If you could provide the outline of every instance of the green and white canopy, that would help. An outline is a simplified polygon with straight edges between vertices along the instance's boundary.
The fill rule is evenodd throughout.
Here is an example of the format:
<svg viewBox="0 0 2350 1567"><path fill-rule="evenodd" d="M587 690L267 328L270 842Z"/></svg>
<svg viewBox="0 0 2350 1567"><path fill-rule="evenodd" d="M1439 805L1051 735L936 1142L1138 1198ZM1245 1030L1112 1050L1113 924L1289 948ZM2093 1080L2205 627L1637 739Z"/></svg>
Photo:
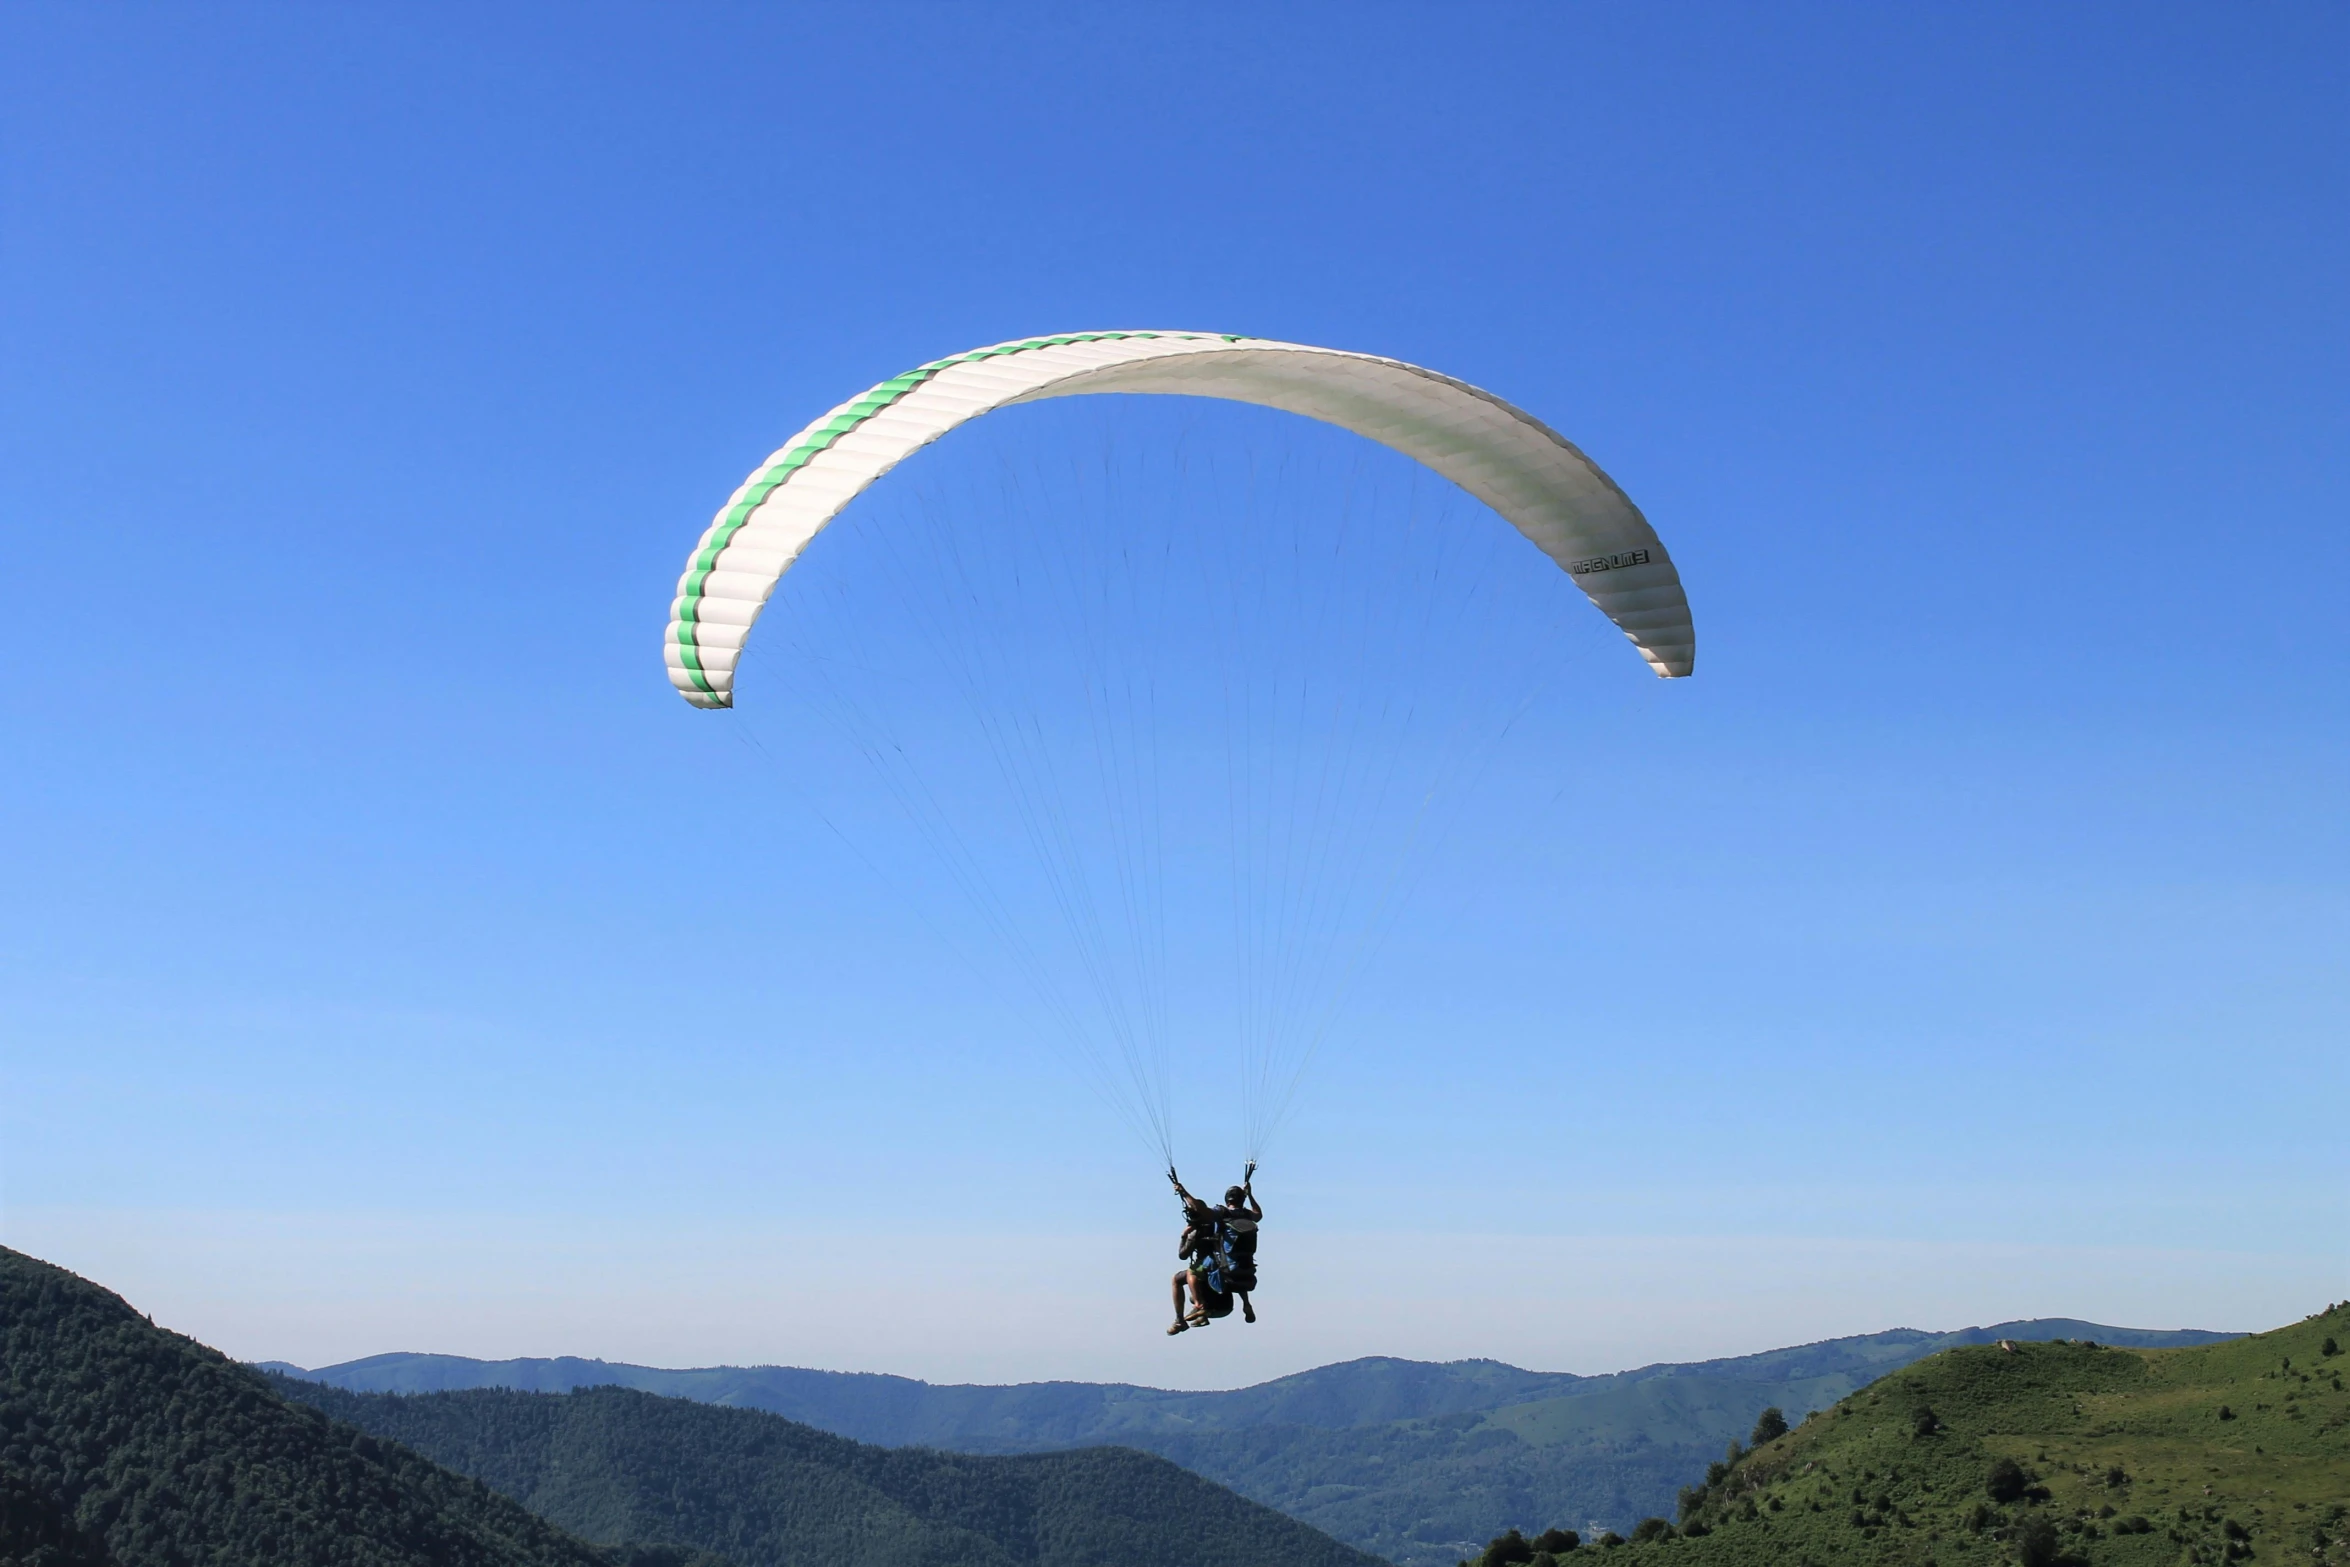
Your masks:
<svg viewBox="0 0 2350 1567"><path fill-rule="evenodd" d="M1212 397L1273 407L1343 427L1412 457L1488 504L1570 574L1662 677L1686 676L1693 666L1695 633L1676 567L1638 508L1578 449L1531 415L1473 386L1394 359L1232 335L1165 332L1104 332L1024 339L936 360L883 383L816 420L758 468L733 495L702 537L679 583L664 648L672 682L691 704L709 709L731 706L734 673L745 639L777 584L815 535L857 495L908 455L969 420L1007 405L1088 393L1149 393Z"/></svg>

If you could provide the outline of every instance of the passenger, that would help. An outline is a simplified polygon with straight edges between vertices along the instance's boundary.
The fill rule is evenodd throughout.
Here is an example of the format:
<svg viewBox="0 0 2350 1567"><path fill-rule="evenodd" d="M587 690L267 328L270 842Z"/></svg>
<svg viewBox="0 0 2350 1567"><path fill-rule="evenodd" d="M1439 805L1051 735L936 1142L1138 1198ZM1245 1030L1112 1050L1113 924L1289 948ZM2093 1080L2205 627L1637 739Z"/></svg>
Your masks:
<svg viewBox="0 0 2350 1567"><path fill-rule="evenodd" d="M1190 1194L1170 1172L1170 1178L1184 1207L1186 1223L1177 1248L1185 1266L1173 1275L1171 1297L1175 1320L1167 1332L1172 1336L1230 1314L1233 1298L1230 1281L1235 1267L1229 1250L1229 1237L1218 1217L1218 1211Z"/></svg>

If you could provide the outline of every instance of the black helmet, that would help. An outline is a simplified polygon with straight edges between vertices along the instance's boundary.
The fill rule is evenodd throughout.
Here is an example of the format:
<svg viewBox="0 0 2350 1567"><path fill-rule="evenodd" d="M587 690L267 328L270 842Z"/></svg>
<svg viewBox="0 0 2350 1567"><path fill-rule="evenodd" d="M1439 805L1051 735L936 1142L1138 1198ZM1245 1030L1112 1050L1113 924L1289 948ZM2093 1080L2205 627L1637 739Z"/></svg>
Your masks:
<svg viewBox="0 0 2350 1567"><path fill-rule="evenodd" d="M1237 1206L1243 1203L1247 1197L1247 1192L1242 1186L1229 1187L1224 1195L1224 1200L1227 1206Z"/></svg>

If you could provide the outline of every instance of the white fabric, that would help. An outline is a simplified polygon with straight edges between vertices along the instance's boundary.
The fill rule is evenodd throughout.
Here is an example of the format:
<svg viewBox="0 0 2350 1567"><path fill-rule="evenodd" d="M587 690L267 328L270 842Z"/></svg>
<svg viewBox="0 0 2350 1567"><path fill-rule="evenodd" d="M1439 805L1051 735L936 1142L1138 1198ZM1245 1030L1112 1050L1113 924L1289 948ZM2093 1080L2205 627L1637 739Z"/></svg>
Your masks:
<svg viewBox="0 0 2350 1567"><path fill-rule="evenodd" d="M952 363L839 439L770 493L733 536L702 583L690 626L684 616L692 565L681 579L665 647L672 682L696 706L726 707L742 642L774 587L812 538L858 493L911 453L968 420L1005 405L1087 393L1151 393L1214 397L1273 407L1340 426L1405 453L1489 504L1574 577L1662 677L1687 676L1694 662L1694 630L1679 576L1657 535L1631 501L1573 445L1523 411L1469 385L1395 360L1263 340L1171 335L1040 347ZM709 544L733 506L774 464L853 406L845 403L800 433L739 487L702 539ZM701 690L686 662L681 642L691 639L710 691Z"/></svg>

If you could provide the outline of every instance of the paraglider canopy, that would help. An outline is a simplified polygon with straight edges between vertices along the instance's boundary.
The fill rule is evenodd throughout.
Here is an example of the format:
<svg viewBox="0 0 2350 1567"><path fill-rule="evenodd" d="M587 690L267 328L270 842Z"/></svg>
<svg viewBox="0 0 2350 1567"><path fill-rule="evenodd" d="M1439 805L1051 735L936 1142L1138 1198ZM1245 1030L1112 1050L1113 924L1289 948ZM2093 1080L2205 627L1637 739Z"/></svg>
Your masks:
<svg viewBox="0 0 2350 1567"><path fill-rule="evenodd" d="M1496 513L1551 560L1665 678L1689 674L1695 652L1689 607L1670 555L1634 504L1572 444L1528 413L1466 383L1392 359L1219 333L1103 332L1025 339L943 358L886 381L808 425L737 488L700 539L679 582L664 647L672 684L695 707L730 708L746 638L815 535L839 519L841 537L797 573L762 641L784 654L774 695L793 736L794 765L775 772L796 793L829 770L811 763L815 729L830 729L922 841L920 877L960 892L986 952L965 955L984 986L1017 978L1077 1069L1168 1166L1175 1161L1176 1064L1240 1125L1244 1157L1258 1158L1425 867L1468 863L1436 849L1516 723L1563 668L1559 617L1582 615L1557 576L1491 520ZM903 476L874 482L936 442ZM734 735L763 755L753 724Z"/></svg>
<svg viewBox="0 0 2350 1567"><path fill-rule="evenodd" d="M971 419L1008 405L1089 393L1156 393L1219 398L1282 409L1345 428L1406 454L1490 505L1568 573L1663 678L1686 676L1694 664L1694 631L1679 575L1652 527L1619 488L1571 443L1523 410L1466 383L1393 359L1234 335L1163 332L1103 332L1023 339L937 360L882 383L806 427L746 480L706 530L679 582L664 647L672 682L689 703L708 709L731 706L735 669L748 632L781 578L817 533L863 490L908 455Z"/></svg>

